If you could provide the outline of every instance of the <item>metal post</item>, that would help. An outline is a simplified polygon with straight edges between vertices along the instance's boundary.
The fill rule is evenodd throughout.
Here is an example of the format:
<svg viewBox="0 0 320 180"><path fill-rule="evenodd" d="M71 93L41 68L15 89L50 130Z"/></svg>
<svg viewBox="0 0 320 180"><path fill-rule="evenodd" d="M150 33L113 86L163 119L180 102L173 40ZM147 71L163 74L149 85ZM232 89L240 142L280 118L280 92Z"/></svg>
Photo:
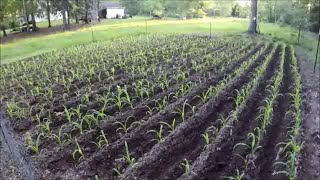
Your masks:
<svg viewBox="0 0 320 180"><path fill-rule="evenodd" d="M300 41L300 36L301 28L302 24L301 23L299 27L298 38L298 45Z"/></svg>
<svg viewBox="0 0 320 180"><path fill-rule="evenodd" d="M92 34L91 32L92 36L92 42L95 42L93 29L91 26L91 30Z"/></svg>
<svg viewBox="0 0 320 180"><path fill-rule="evenodd" d="M147 20L145 20L145 30L147 34Z"/></svg>
<svg viewBox="0 0 320 180"><path fill-rule="evenodd" d="M315 74L315 70L318 56L319 49L320 37L320 29L319 27L319 32L318 43L317 47L316 56L314 64L314 71L313 71Z"/></svg>

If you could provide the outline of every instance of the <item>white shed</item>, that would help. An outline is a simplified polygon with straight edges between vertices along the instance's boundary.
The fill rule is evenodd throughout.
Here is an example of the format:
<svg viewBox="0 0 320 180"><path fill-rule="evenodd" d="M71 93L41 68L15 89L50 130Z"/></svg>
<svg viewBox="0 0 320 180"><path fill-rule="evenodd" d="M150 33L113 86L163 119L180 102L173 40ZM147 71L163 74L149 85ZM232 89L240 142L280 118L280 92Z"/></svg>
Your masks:
<svg viewBox="0 0 320 180"><path fill-rule="evenodd" d="M106 11L106 18L109 19L119 17L123 17L125 15L124 12L124 8L107 8Z"/></svg>
<svg viewBox="0 0 320 180"><path fill-rule="evenodd" d="M105 18L109 19L114 18L120 18L124 16L125 14L125 8L120 5L113 2L105 1L101 1L99 7L99 17L101 18Z"/></svg>

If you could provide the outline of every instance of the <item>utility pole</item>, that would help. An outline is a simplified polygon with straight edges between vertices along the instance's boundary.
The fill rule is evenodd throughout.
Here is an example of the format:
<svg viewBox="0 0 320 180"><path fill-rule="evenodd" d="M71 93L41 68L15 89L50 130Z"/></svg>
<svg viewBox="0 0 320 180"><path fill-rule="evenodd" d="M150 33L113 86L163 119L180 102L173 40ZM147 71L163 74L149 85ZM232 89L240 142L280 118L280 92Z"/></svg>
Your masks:
<svg viewBox="0 0 320 180"><path fill-rule="evenodd" d="M319 54L319 50L320 36L320 29L319 27L318 41L316 53L316 56L314 64L314 71L313 72L315 73L316 66L317 62L318 54Z"/></svg>

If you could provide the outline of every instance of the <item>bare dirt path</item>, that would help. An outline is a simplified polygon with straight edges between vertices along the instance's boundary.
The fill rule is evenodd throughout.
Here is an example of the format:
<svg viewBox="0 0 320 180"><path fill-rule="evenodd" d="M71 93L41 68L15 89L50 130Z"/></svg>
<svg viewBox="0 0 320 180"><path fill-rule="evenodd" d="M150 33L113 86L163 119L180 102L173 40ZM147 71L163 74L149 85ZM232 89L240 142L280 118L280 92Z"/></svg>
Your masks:
<svg viewBox="0 0 320 180"><path fill-rule="evenodd" d="M303 86L304 106L302 115L303 121L303 134L302 136L304 144L303 145L303 149L301 155L301 162L299 172L299 179L304 179L307 177L311 180L315 180L320 178L320 75L319 77L320 69L319 64L316 69L316 73L313 73L313 65L307 61L301 50L298 49L296 50L299 62L300 70Z"/></svg>

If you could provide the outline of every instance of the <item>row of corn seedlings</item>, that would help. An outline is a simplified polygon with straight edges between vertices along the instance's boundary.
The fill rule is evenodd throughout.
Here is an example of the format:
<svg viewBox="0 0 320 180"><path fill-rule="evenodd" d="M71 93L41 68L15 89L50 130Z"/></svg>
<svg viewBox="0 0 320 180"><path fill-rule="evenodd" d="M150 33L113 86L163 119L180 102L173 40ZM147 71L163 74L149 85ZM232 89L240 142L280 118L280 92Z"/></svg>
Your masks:
<svg viewBox="0 0 320 180"><path fill-rule="evenodd" d="M260 114L257 120L260 121L261 125L260 127L256 127L253 131L248 133L247 136L246 142L241 142L236 144L233 148L235 149L242 147L248 150L249 152L247 155L243 156L239 154L234 154L240 157L244 162L244 166L240 168L236 169L236 175L227 178L234 179L242 179L248 170L250 166L254 166L254 162L256 158L256 152L261 148L260 144L266 132L266 128L272 123L272 114L273 110L276 100L279 95L279 89L280 89L284 74L285 50L285 45L281 45L281 51L280 68L278 69L274 78L272 86L270 88L270 95L264 99L265 105L260 108Z"/></svg>
<svg viewBox="0 0 320 180"><path fill-rule="evenodd" d="M290 95L292 100L290 109L288 113L290 113L292 120L290 130L287 134L288 136L286 142L279 143L277 146L281 149L281 152L284 156L284 161L279 161L274 164L275 170L274 174L284 174L291 180L297 179L297 167L299 154L302 148L302 144L300 140L299 141L301 130L301 117L302 95L302 88L301 79L298 68L298 64L296 56L295 56L293 47L291 45L290 50L290 55L289 55L292 60L291 68L293 83L293 89Z"/></svg>
<svg viewBox="0 0 320 180"><path fill-rule="evenodd" d="M247 83L240 91L237 91L237 95L234 101L235 105L234 106L234 110L230 111L227 115L227 117L220 115L220 119L216 120L214 125L210 126L206 129L202 135L205 143L204 146L205 151L203 151L199 157L204 157L208 150L212 151L213 149L216 151L216 147L212 146L212 144L216 144L220 141L224 134L228 133L232 134L232 128L236 126L238 119L239 115L241 114L245 107L249 97L255 92L255 88L258 86L259 82L262 78L271 60L275 53L275 48L273 47L271 51L264 61L260 67L256 69L252 80ZM268 49L268 45L267 47L261 49L261 52L254 56L248 61L244 63L237 69L235 71L234 75L229 78L236 78L242 74L256 61L260 54ZM230 81L229 84L227 82L225 86L230 86ZM188 174L184 176L189 176L193 174ZM197 159L196 161L201 161L201 159ZM191 169L197 169L192 166ZM220 89L222 90L225 88L221 87ZM196 173L198 172L193 172Z"/></svg>

